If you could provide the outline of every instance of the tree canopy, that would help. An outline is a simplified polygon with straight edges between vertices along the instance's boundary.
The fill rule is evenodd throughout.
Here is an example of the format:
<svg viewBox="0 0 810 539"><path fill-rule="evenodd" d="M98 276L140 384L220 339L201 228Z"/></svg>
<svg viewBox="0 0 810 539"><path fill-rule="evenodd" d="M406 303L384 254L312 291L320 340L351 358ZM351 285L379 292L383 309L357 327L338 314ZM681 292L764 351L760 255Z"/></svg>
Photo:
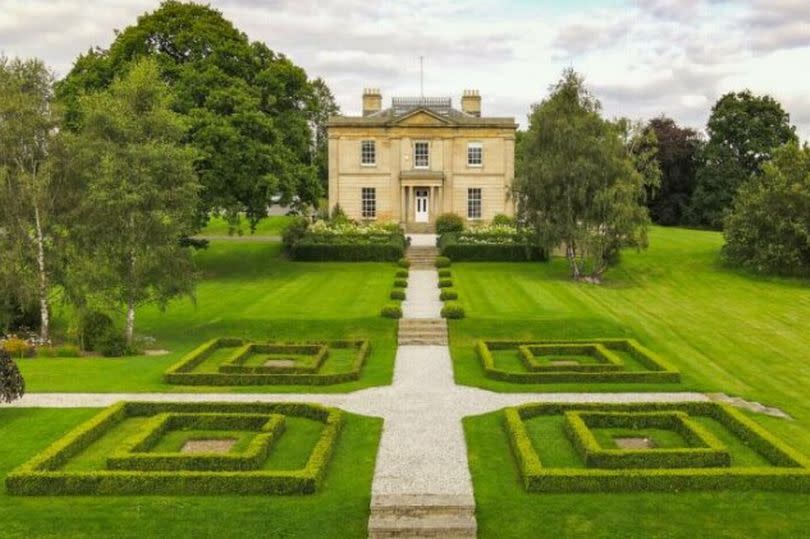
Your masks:
<svg viewBox="0 0 810 539"><path fill-rule="evenodd" d="M646 125L646 130L655 135L656 159L661 171L660 187L649 190L647 204L653 222L663 225L682 225L686 223L691 197L694 190L702 142L699 134L693 129L680 127L673 119L663 116L651 119Z"/></svg>
<svg viewBox="0 0 810 539"><path fill-rule="evenodd" d="M609 264L617 260L620 248L627 246L645 247L648 212L642 203L648 179L637 168L643 163L632 156L628 146L628 123L612 122L602 119L600 103L587 90L581 77L572 70L566 70L561 80L551 88L550 95L534 107L529 118L529 127L521 141L521 161L515 187L521 220L533 229L541 246L549 250L561 245L565 247L573 278L599 280Z"/></svg>
<svg viewBox="0 0 810 539"><path fill-rule="evenodd" d="M691 217L693 224L719 229L722 225L723 218L740 186L761 173L761 165L770 159L774 149L786 143L797 141L795 127L791 126L789 116L778 102L768 95L756 96L747 90L722 96L714 106L707 125L708 141L703 150L701 157L702 165L697 174L696 187L692 198Z"/></svg>
<svg viewBox="0 0 810 539"><path fill-rule="evenodd" d="M70 73L58 86L58 95L66 104L68 125L77 130L83 122L79 101L82 94L108 88L117 77L123 76L140 58L149 57L155 59L162 78L172 90L172 109L188 118L190 126L185 138L197 151L196 169L203 187L198 208L198 221L201 225L211 211L224 211L233 221L243 212L252 225L265 216L270 204L315 204L321 195L321 185L317 177L310 124L312 118L313 90L303 69L259 42L251 42L216 10L207 6L170 0L162 3L159 9L138 18L137 24L120 31L108 49L96 48L79 57Z"/></svg>
<svg viewBox="0 0 810 539"><path fill-rule="evenodd" d="M781 275L810 276L810 148L791 142L775 151L772 160L762 166L762 174L741 187L736 197L732 210L725 220L724 235L726 242L723 249L724 255L730 262L758 272Z"/></svg>
<svg viewBox="0 0 810 539"><path fill-rule="evenodd" d="M165 307L168 300L180 294L191 295L193 288L193 269L189 249L180 246L178 239L190 232L200 187L193 168L194 150L181 143L186 127L185 118L169 109L170 96L168 88L161 80L156 61L146 58L133 65L125 77L115 80L108 90L82 97L79 104L83 119L80 130L70 139L71 152L83 185L83 195L71 233L74 251L70 261L70 288L82 290L73 296L97 298L110 306L123 306L126 311L126 334L128 341L132 341L136 306L151 301Z"/></svg>

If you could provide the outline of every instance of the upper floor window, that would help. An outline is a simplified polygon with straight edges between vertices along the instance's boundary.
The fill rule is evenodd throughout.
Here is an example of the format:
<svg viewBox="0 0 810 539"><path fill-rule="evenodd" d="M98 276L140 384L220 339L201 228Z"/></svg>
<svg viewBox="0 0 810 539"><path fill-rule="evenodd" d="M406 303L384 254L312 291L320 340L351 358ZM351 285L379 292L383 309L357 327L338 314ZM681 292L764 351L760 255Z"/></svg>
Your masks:
<svg viewBox="0 0 810 539"><path fill-rule="evenodd" d="M414 168L429 168L429 143L424 141L419 142L414 142Z"/></svg>
<svg viewBox="0 0 810 539"><path fill-rule="evenodd" d="M483 152L482 143L472 142L467 144L467 162L468 166L475 167L482 167L482 162Z"/></svg>
<svg viewBox="0 0 810 539"><path fill-rule="evenodd" d="M361 165L371 166L376 164L376 146L374 140L363 140L361 143Z"/></svg>
<svg viewBox="0 0 810 539"><path fill-rule="evenodd" d="M363 219L376 219L376 188L363 187L361 191L361 215Z"/></svg>
<svg viewBox="0 0 810 539"><path fill-rule="evenodd" d="M467 215L468 219L480 219L482 214L482 188L468 188L468 210Z"/></svg>

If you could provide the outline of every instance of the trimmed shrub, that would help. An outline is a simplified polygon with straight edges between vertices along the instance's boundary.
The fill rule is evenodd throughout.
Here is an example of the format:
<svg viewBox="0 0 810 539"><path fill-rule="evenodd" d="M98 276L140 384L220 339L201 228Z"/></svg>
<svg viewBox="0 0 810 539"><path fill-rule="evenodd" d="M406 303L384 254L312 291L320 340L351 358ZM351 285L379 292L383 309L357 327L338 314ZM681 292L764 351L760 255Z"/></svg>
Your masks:
<svg viewBox="0 0 810 539"><path fill-rule="evenodd" d="M397 303L387 303L381 310L380 314L382 317L389 318L397 319L402 318L403 315L401 305Z"/></svg>
<svg viewBox="0 0 810 539"><path fill-rule="evenodd" d="M122 334L113 328L104 335L98 338L95 343L96 350L101 353L104 357L121 357L133 354L133 351Z"/></svg>
<svg viewBox="0 0 810 539"><path fill-rule="evenodd" d="M492 379L514 383L680 383L680 372L662 358L632 339L601 339L575 340L535 341L479 341L476 345L476 351L484 369L485 376ZM571 369L557 372L546 370L542 372L529 372L507 371L496 367L491 350L499 350L518 349L522 346L549 345L569 345L594 345L599 344L610 350L617 350L627 353L648 370L612 370L597 372L577 372Z"/></svg>
<svg viewBox="0 0 810 539"><path fill-rule="evenodd" d="M775 491L810 492L810 461L740 412L726 405L710 402L668 403L659 402L638 404L558 403L553 404L539 403L504 409L504 425L525 489L530 492L621 492L737 489L746 490L753 489ZM609 469L553 468L545 467L538 456L524 421L533 417L544 415L558 415L574 411L592 413L608 413L679 412L694 416L703 416L715 420L739 438L742 442L765 458L771 465L743 466L728 466L707 468ZM648 453L665 451L658 449Z"/></svg>
<svg viewBox="0 0 810 539"><path fill-rule="evenodd" d="M456 300L458 299L458 295L456 291L450 288L443 288L440 293L440 301Z"/></svg>
<svg viewBox="0 0 810 539"><path fill-rule="evenodd" d="M454 261L491 262L512 262L543 261L549 259L540 248L527 245L513 244L476 244L448 243L441 250L442 255L447 257Z"/></svg>
<svg viewBox="0 0 810 539"><path fill-rule="evenodd" d="M463 319L465 316L465 312L463 308L460 303L454 301L450 301L445 303L441 311L441 317L448 319Z"/></svg>
<svg viewBox="0 0 810 539"><path fill-rule="evenodd" d="M390 299L395 300L405 300L406 298L406 294L404 290L400 289L395 289L391 291L390 295Z"/></svg>
<svg viewBox="0 0 810 539"><path fill-rule="evenodd" d="M451 276L451 270L448 268L443 268L438 270L438 276L441 278L450 278Z"/></svg>
<svg viewBox="0 0 810 539"><path fill-rule="evenodd" d="M464 220L458 215L454 213L445 213L438 216L435 223L436 233L440 235L445 233L460 232L464 230Z"/></svg>
<svg viewBox="0 0 810 539"><path fill-rule="evenodd" d="M309 220L303 216L297 216L285 227L282 233L282 242L284 250L289 254L292 254L292 249L294 245L304 237L309 226Z"/></svg>
<svg viewBox="0 0 810 539"><path fill-rule="evenodd" d="M451 263L450 259L444 256L440 256L436 258L435 263L435 267L438 268L445 268L449 267Z"/></svg>
<svg viewBox="0 0 810 539"><path fill-rule="evenodd" d="M356 354L350 370L325 374L319 373L251 373L247 374L214 372L195 372L195 369L221 347L244 347L247 343L241 339L220 338L206 342L182 358L164 373L163 378L166 383L174 384L204 386L285 385L295 384L304 385L329 385L358 380L371 350L369 341L328 341L321 343L312 343L308 346L324 345L331 349L354 349Z"/></svg>
<svg viewBox="0 0 810 539"><path fill-rule="evenodd" d="M82 349L90 351L99 351L99 344L106 339L111 332L115 331L115 326L111 317L104 312L93 310L85 310L79 313L77 324L77 333L76 337Z"/></svg>
<svg viewBox="0 0 810 539"><path fill-rule="evenodd" d="M25 392L25 383L18 367L7 352L0 350L0 402L11 402L23 396Z"/></svg>
<svg viewBox="0 0 810 539"><path fill-rule="evenodd" d="M440 278L438 282L438 287L441 288L445 288L452 287L453 285L452 280L448 278Z"/></svg>
<svg viewBox="0 0 810 539"><path fill-rule="evenodd" d="M395 279L393 286L396 288L407 288L408 283L407 280L403 279Z"/></svg>
<svg viewBox="0 0 810 539"><path fill-rule="evenodd" d="M410 268L411 262L407 259L403 257L404 258L400 258L397 262L397 264L400 268L404 268L406 269Z"/></svg>
<svg viewBox="0 0 810 539"><path fill-rule="evenodd" d="M343 425L343 416L340 410L312 404L293 403L173 403L125 402L110 407L61 438L5 478L8 494L17 495L270 495L313 494L321 486ZM66 471L61 468L74 457L89 447L122 421L130 417L145 417L171 413L190 415L264 415L267 420L275 414L308 418L325 424L302 469L289 470L279 469L236 471L220 466L226 462L223 454L210 461L208 469L171 471L128 471L109 469ZM195 462L207 455L188 455L191 459L184 458L184 462Z"/></svg>
<svg viewBox="0 0 810 539"><path fill-rule="evenodd" d="M395 277L399 278L403 278L407 279L409 276L409 271L406 269L401 269L396 271Z"/></svg>
<svg viewBox="0 0 810 539"><path fill-rule="evenodd" d="M347 262L370 261L395 261L402 257L405 251L404 245L398 242L382 243L355 244L347 243L343 244L339 243L329 244L314 243L304 238L292 247L290 253L293 259L299 261L342 261Z"/></svg>
<svg viewBox="0 0 810 539"><path fill-rule="evenodd" d="M238 349L217 368L219 373L230 374L313 374L318 372L329 355L328 347L321 344L287 344L269 343L265 344L249 343ZM291 356L278 358L293 360L296 364L291 366L267 365L244 365L254 354L278 354ZM295 356L309 356L306 361L296 361Z"/></svg>

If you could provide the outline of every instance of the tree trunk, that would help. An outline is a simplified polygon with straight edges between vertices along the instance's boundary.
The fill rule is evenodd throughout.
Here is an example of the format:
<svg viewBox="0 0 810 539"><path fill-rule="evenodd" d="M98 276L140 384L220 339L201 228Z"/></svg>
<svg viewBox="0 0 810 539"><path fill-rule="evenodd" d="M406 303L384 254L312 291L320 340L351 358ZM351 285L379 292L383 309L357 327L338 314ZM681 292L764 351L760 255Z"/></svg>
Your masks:
<svg viewBox="0 0 810 539"><path fill-rule="evenodd" d="M579 280L581 275L580 274L580 270L578 264L576 260L576 251L573 242L566 242L566 258L568 259L570 267L572 279L575 280Z"/></svg>
<svg viewBox="0 0 810 539"><path fill-rule="evenodd" d="M126 323L125 332L126 339L128 344L131 345L133 341L134 336L135 314L135 308L134 301L130 298L127 305Z"/></svg>
<svg viewBox="0 0 810 539"><path fill-rule="evenodd" d="M49 316L48 287L48 281L46 271L45 258L44 239L39 208L35 201L34 207L36 232L37 254L37 260L39 276L39 297L41 321L40 336L45 341L49 341L49 330L50 320Z"/></svg>

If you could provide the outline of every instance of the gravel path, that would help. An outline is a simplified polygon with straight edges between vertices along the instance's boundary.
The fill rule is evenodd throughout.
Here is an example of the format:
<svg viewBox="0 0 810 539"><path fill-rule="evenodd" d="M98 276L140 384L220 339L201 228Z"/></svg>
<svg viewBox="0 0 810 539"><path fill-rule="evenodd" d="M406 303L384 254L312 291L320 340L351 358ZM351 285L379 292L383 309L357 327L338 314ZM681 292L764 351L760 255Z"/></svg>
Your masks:
<svg viewBox="0 0 810 539"><path fill-rule="evenodd" d="M406 291L406 300L402 303L403 319L439 319L442 303L439 298L440 292L438 285L438 274L436 270L425 270L413 269L409 271L408 284Z"/></svg>

